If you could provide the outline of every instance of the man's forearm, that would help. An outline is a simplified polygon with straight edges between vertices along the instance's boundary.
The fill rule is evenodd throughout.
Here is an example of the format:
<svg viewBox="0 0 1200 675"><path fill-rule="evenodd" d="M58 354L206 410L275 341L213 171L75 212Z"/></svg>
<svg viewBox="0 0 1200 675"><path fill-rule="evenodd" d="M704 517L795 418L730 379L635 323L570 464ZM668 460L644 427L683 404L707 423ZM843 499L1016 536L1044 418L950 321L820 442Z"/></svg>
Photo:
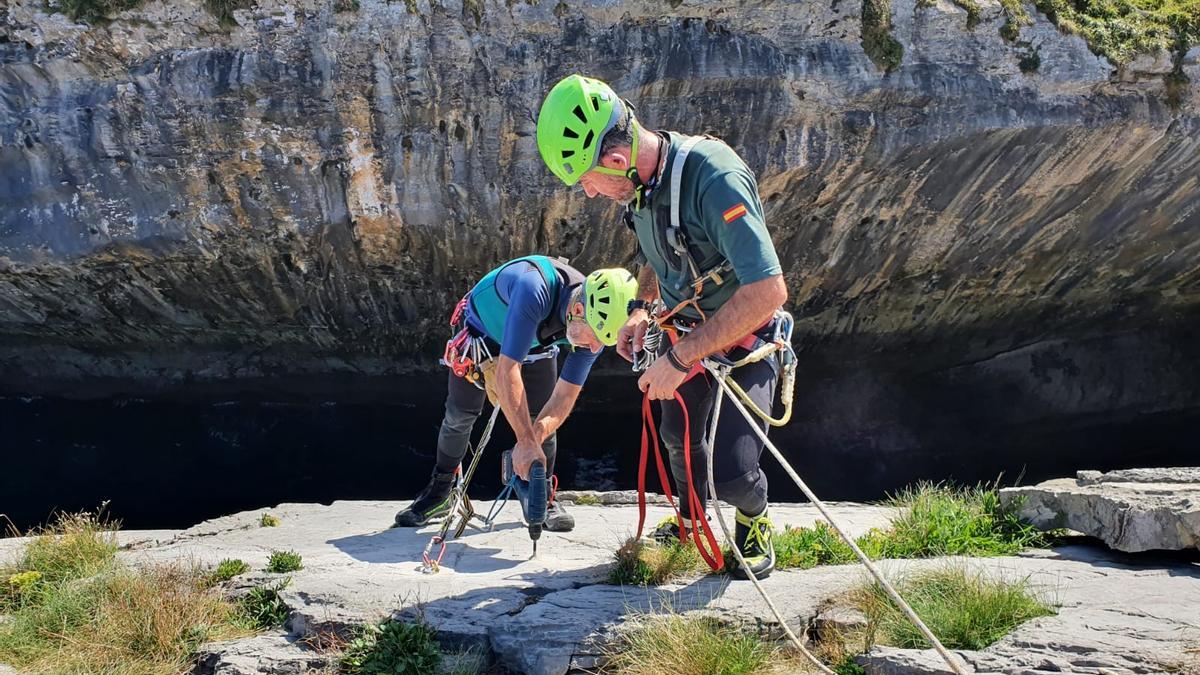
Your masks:
<svg viewBox="0 0 1200 675"><path fill-rule="evenodd" d="M559 379L556 384L549 399L539 414L534 426L537 436L536 440L539 444L555 432L565 421L571 412L581 390L581 386Z"/></svg>
<svg viewBox="0 0 1200 675"><path fill-rule="evenodd" d="M518 445L525 444L540 445L531 417L521 376L521 363L501 354L498 358L496 370L497 384L500 406L516 436Z"/></svg>
<svg viewBox="0 0 1200 675"><path fill-rule="evenodd" d="M685 363L691 364L733 343L765 323L787 299L787 289L782 276L774 276L739 288L729 300L709 319L677 343L674 348L675 356Z"/></svg>
<svg viewBox="0 0 1200 675"><path fill-rule="evenodd" d="M648 264L644 264L639 271L638 278L639 289L637 298L649 302L651 302L659 298L658 278L652 267Z"/></svg>

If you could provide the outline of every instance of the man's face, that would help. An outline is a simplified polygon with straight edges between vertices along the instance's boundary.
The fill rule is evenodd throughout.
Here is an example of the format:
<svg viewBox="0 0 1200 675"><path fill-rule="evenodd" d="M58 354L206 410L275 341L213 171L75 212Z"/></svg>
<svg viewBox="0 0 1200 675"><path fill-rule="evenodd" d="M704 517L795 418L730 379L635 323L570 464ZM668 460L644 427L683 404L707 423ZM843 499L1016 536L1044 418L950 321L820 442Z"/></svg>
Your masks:
<svg viewBox="0 0 1200 675"><path fill-rule="evenodd" d="M623 176L617 176L598 172L594 168L581 176L578 183L590 199L599 195L624 204L634 197L634 186L632 182ZM628 156L630 152L630 148L623 148L602 156L599 165L622 172L627 170L629 166Z"/></svg>
<svg viewBox="0 0 1200 675"><path fill-rule="evenodd" d="M583 318L583 303L576 303L572 310L572 319L567 327L567 338L573 347L580 348L585 348L594 353L600 352L604 346L594 331Z"/></svg>

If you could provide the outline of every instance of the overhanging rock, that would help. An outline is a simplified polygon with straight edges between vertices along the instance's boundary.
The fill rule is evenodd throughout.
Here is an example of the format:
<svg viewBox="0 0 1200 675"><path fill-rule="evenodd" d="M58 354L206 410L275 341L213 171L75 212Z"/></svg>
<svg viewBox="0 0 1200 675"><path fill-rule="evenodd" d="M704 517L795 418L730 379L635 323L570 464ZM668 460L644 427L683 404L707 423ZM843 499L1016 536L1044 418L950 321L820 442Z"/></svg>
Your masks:
<svg viewBox="0 0 1200 675"><path fill-rule="evenodd" d="M1069 528L1101 539L1114 549L1130 552L1164 549L1177 550L1200 548L1200 467L1155 468L1108 472L1080 471L1075 479L1055 479L1030 487L1003 489L1000 494L1004 505L1018 504L1018 514L1042 529Z"/></svg>

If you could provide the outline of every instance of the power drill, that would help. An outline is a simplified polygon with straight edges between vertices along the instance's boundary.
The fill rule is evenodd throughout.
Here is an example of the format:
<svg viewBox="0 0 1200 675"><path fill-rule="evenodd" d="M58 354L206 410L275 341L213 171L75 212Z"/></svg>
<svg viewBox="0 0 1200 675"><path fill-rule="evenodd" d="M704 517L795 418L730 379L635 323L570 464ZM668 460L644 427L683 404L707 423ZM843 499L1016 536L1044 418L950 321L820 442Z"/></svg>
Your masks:
<svg viewBox="0 0 1200 675"><path fill-rule="evenodd" d="M528 526L529 535L533 543L533 557L537 556L537 547L547 516L548 482L545 465L540 461L534 461L529 471L529 481L522 480L515 472L513 468L511 451L505 453L505 472L508 477L509 483L513 488L521 505L524 519Z"/></svg>

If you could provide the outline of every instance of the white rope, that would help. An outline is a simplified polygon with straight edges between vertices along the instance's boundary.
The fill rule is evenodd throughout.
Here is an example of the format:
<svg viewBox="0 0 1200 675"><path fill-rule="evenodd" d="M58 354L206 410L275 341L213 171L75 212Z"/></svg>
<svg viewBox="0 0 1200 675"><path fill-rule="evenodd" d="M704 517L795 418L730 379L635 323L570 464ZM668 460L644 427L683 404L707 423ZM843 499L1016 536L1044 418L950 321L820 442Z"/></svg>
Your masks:
<svg viewBox="0 0 1200 675"><path fill-rule="evenodd" d="M725 368L705 359L704 365L717 381L721 392L725 393L753 430L780 463L791 478L855 554L889 596L920 631L956 674L964 675L968 672L938 639L853 540L838 524L824 504L797 474L783 455L770 440L751 415L732 392L725 380L728 373ZM735 545L734 549L740 561L745 563ZM714 425L719 412L719 405L714 414ZM712 478L712 469L710 460L710 490ZM724 526L723 518L719 518Z"/></svg>
<svg viewBox="0 0 1200 675"><path fill-rule="evenodd" d="M751 570L749 565L740 551L724 517L715 487L713 463L711 455L725 389L717 389L714 410L705 449L707 468L708 487L719 524L742 569L766 603L787 636L798 650L822 672L831 675L835 675L835 671L831 670L806 648L792 630L774 603Z"/></svg>

